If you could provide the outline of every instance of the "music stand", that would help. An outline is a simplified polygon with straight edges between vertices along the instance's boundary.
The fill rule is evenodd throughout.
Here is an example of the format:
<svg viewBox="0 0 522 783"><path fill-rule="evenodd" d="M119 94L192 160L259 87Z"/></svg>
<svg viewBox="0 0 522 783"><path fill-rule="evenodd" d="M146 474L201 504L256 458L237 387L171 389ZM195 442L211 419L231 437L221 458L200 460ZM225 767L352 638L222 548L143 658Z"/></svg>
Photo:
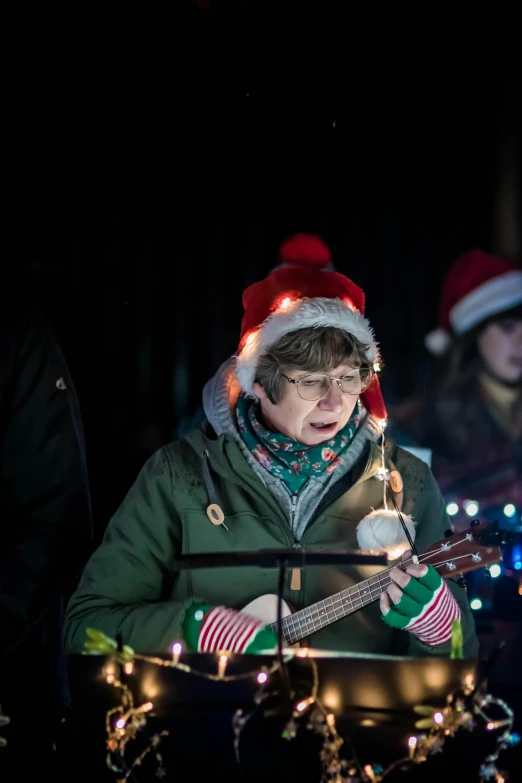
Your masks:
<svg viewBox="0 0 522 783"><path fill-rule="evenodd" d="M186 555L176 560L176 565L179 570L190 570L194 569L232 567L236 566L270 568L301 567L305 565L387 565L387 559L385 555L371 555L352 550L324 551L291 548L293 549L263 549L259 550L219 553L206 553Z"/></svg>
<svg viewBox="0 0 522 783"><path fill-rule="evenodd" d="M277 600L277 655L281 669L283 685L289 699L290 687L288 673L283 657L282 611L283 591L287 567L301 568L305 566L334 565L375 565L387 565L386 555L371 555L352 550L323 551L291 548L293 549L263 549L259 550L219 553L206 553L185 555L175 562L179 570L187 570L208 568L243 567L278 568L279 574Z"/></svg>

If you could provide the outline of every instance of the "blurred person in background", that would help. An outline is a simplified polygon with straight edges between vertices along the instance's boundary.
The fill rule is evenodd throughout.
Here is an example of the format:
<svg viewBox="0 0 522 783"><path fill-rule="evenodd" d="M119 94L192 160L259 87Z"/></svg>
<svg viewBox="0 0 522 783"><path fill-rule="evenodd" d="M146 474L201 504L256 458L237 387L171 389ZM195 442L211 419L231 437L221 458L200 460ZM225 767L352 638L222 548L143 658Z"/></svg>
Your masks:
<svg viewBox="0 0 522 783"><path fill-rule="evenodd" d="M37 309L26 303L16 303L12 290L3 298L0 319L0 595L0 780L11 781L39 779L40 774L51 771L53 780L59 779L59 747L68 713L68 693L61 639L64 606L75 586L92 546L92 521L82 422L77 397L62 351L47 321Z"/></svg>
<svg viewBox="0 0 522 783"><path fill-rule="evenodd" d="M496 619L522 617L522 530L522 271L507 261L478 249L473 249L464 253L454 262L445 279L441 295L437 328L426 336L425 345L435 358L424 393L408 400L390 411L389 435L400 445L431 450L431 466L445 499L454 529L467 528L471 519L494 520L513 533L512 542L504 551L503 578L488 583L485 572L478 571L468 576L470 596L476 598L475 606L484 617L490 611ZM508 590L509 601L497 600L493 593L503 591L505 578L514 580L518 589ZM495 568L491 574L498 577L500 570Z"/></svg>

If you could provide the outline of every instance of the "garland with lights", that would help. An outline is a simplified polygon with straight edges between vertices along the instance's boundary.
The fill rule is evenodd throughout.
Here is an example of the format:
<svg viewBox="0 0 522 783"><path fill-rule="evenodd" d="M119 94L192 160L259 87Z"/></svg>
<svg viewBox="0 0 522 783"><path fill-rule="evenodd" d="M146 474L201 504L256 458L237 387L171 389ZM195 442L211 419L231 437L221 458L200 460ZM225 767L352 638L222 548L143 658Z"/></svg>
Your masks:
<svg viewBox="0 0 522 783"><path fill-rule="evenodd" d="M395 761L385 771L377 764L360 765L354 750L350 760L340 758L342 745L351 745L338 734L334 715L326 710L318 698L318 666L304 647L293 653L282 658L284 667L294 657L307 658L312 670L312 682L309 695L299 697L295 689L290 691L291 703L287 705L289 717L280 736L289 741L296 737L299 719L307 718L306 728L324 737L321 750L322 783L381 783L397 766L402 771L426 761L432 755L442 750L446 739L461 730L473 731L480 721L488 731L502 730L497 738L495 750L485 758L479 769L480 783L505 783L507 777L496 767L500 753L520 741L519 734L513 733L514 713L503 700L494 697L469 681L460 689L448 695L444 709L420 704L413 709L421 717L414 725L421 733L408 737L408 755ZM215 681L233 681L254 679L260 687L254 698L256 708L248 714L238 709L233 717L234 749L239 764L241 733L256 709L269 700L276 700L285 695L281 683L282 671L280 659L268 667L233 675L226 675L228 654L216 653L217 670L215 675L200 671L179 661L182 648L179 643L172 645L172 660L135 653L130 647L121 645L96 629L87 629L88 640L84 646L84 654L108 656L104 674L106 681L121 690L121 704L106 713L107 767L119 775L116 783L124 783L149 753L154 753L157 761L156 777L164 777L166 773L158 746L169 731L153 735L145 749L130 763L125 758L129 741L135 740L147 723L147 715L153 715L153 705L150 701L135 708L131 691L117 674L118 666L127 676L132 674L137 660L160 666L175 668L189 675ZM459 620L453 625L451 658L462 658L462 632ZM499 717L492 717L491 709L500 712Z"/></svg>

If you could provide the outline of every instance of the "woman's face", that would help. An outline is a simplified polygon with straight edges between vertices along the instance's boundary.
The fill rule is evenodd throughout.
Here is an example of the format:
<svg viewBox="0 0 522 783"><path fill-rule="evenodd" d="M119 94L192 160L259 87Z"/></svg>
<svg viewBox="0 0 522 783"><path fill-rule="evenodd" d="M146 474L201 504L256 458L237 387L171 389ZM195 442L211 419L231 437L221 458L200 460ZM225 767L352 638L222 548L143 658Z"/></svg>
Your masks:
<svg viewBox="0 0 522 783"><path fill-rule="evenodd" d="M487 368L494 377L503 382L510 384L522 383L522 319L507 318L489 324L480 334L478 338L478 346L479 352Z"/></svg>
<svg viewBox="0 0 522 783"><path fill-rule="evenodd" d="M253 390L260 400L261 411L266 426L274 431L279 432L304 445L313 446L331 439L347 424L357 404L358 394L350 394L342 392L338 383L332 382L328 393L321 400L311 401L302 399L299 395L297 386L289 382L285 384L283 395L275 405L268 398L262 386L256 382L253 386ZM341 378L355 372L349 365L342 365L325 374L333 378ZM284 370L285 375L297 381L311 372L294 369Z"/></svg>

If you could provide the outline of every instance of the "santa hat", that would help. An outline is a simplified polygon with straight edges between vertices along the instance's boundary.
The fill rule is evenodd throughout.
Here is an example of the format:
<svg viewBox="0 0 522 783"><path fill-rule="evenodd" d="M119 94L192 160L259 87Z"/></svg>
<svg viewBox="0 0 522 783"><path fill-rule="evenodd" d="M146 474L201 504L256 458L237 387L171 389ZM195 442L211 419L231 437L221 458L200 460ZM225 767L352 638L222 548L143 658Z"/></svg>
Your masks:
<svg viewBox="0 0 522 783"><path fill-rule="evenodd" d="M522 303L522 271L516 269L505 260L488 254L479 249L472 249L461 255L451 268L444 281L439 311L437 328L428 334L425 339L425 345L432 354L440 355L450 346L452 335L464 334L478 324L492 316L512 308Z"/></svg>
<svg viewBox="0 0 522 783"><path fill-rule="evenodd" d="M242 320L240 342L237 354L236 375L243 391L252 397L257 367L260 357L282 337L290 332L309 327L329 326L346 331L367 346L366 357L371 366L378 364L379 352L372 328L364 316L365 296L361 288L344 275L324 268L331 262L330 252L321 240L315 236L297 234L281 247L280 257L285 261L263 280L249 286L243 293L244 316ZM383 422L387 416L377 376L374 374L371 384L361 396L362 402L370 415Z"/></svg>

